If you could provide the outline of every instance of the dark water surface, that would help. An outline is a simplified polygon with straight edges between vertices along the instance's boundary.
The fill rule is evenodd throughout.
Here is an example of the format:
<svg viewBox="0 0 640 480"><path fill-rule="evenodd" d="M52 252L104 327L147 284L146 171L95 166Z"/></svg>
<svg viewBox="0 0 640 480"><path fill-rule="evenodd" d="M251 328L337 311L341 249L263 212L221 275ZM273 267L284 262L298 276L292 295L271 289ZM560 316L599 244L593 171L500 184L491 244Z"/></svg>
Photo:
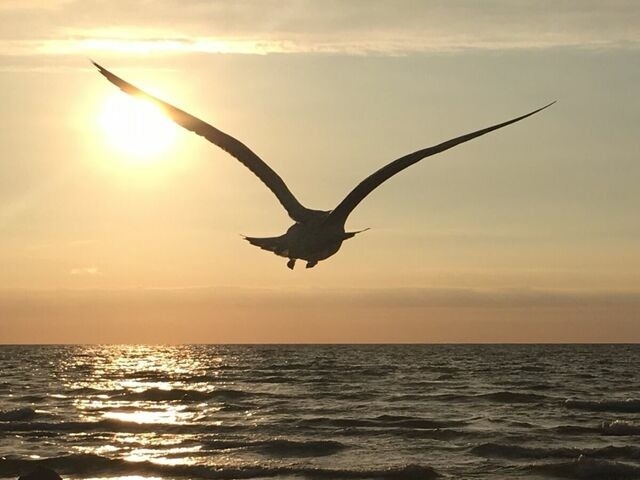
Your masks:
<svg viewBox="0 0 640 480"><path fill-rule="evenodd" d="M605 478L640 478L640 346L625 345L507 346L416 346L0 346L0 477L16 477L43 463L71 478L235 478L383 479L478 478L486 479Z"/></svg>

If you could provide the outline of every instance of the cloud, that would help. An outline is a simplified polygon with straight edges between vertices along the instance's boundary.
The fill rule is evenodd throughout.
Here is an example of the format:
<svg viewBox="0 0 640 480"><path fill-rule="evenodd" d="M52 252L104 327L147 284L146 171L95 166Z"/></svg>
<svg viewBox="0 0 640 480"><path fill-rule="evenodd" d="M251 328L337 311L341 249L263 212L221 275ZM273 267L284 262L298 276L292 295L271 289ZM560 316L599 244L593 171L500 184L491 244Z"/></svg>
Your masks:
<svg viewBox="0 0 640 480"><path fill-rule="evenodd" d="M598 48L637 48L640 44L640 9L634 0L622 0L603 2L584 0L568 0L553 2L518 2L499 0L479 2L360 0L345 2L338 0L319 2L308 0L259 0L239 2L188 0L158 0L152 3L117 0L77 0L64 2L9 2L0 7L0 52L7 54L27 53L70 54L99 52L156 53L208 52L213 53L325 53L401 55L414 53L477 50L536 49L562 47Z"/></svg>

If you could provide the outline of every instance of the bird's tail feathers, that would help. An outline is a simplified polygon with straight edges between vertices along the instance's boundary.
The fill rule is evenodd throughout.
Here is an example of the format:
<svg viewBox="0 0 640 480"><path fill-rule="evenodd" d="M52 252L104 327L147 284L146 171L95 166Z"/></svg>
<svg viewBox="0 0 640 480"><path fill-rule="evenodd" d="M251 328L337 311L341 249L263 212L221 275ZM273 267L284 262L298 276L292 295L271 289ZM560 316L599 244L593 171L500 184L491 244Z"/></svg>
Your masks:
<svg viewBox="0 0 640 480"><path fill-rule="evenodd" d="M282 255L286 256L287 246L282 236L278 237L249 237L243 235L243 238L251 244L265 250L273 252L278 255Z"/></svg>

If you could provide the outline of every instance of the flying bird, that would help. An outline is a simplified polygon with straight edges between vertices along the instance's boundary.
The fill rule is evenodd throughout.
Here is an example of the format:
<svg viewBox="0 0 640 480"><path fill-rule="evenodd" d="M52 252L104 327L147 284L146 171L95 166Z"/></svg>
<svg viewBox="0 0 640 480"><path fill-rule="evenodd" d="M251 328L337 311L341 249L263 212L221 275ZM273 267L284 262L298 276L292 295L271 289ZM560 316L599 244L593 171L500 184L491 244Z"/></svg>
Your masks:
<svg viewBox="0 0 640 480"><path fill-rule="evenodd" d="M274 237L243 237L251 244L288 259L287 266L293 270L297 259L306 261L306 268L311 268L338 252L343 242L365 230L345 232L345 222L357 205L381 184L403 170L425 158L442 152L470 140L524 119L551 106L554 102L516 118L451 139L436 145L416 151L392 161L363 180L332 210L328 211L311 209L302 205L296 198L279 175L271 168L254 152L239 140L182 110L148 94L117 76L96 63L92 62L101 74L109 81L126 93L149 101L156 105L173 121L188 130L202 136L234 157L258 177L273 193L295 223L282 235Z"/></svg>

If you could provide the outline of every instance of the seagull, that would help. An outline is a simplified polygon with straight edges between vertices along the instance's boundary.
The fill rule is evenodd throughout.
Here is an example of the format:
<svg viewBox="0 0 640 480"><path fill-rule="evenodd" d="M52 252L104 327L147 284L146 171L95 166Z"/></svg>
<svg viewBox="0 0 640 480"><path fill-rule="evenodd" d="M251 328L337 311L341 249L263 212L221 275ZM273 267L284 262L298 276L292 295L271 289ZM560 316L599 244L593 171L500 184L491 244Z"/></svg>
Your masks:
<svg viewBox="0 0 640 480"><path fill-rule="evenodd" d="M93 61L91 62L106 79L127 94L149 101L159 107L169 118L182 127L203 137L234 157L258 177L273 193L295 223L283 235L272 237L244 237L250 244L288 259L287 267L293 269L297 259L306 261L306 268L312 268L320 261L327 259L338 252L343 242L368 229L349 232L345 231L345 222L352 211L373 191L384 182L403 170L425 158L442 152L475 138L517 122L535 114L553 105L555 101L526 114L501 123L459 136L436 145L410 153L387 164L363 180L332 210L327 211L311 209L302 205L293 194L279 175L254 152L239 140L188 113L145 92L117 76Z"/></svg>

